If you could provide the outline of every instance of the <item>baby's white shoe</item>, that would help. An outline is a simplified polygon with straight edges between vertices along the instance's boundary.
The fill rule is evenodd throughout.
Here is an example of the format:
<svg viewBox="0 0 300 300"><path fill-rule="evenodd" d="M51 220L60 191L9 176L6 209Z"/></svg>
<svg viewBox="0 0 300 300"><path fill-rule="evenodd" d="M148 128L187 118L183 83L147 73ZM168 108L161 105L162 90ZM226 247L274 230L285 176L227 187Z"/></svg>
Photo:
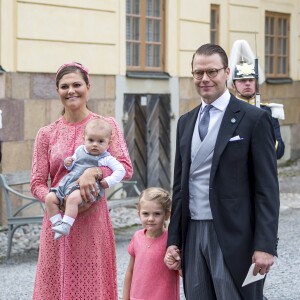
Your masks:
<svg viewBox="0 0 300 300"><path fill-rule="evenodd" d="M52 230L56 233L63 235L69 235L70 231L71 225L67 223L62 222L56 226L52 227Z"/></svg>

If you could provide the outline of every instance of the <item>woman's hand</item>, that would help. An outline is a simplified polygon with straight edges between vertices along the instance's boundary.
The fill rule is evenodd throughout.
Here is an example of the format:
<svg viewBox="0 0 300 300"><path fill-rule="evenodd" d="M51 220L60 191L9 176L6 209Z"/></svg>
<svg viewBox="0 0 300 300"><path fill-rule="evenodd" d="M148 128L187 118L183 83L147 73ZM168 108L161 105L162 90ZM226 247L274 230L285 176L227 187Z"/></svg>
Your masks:
<svg viewBox="0 0 300 300"><path fill-rule="evenodd" d="M101 180L102 178L102 173L100 169L96 167L92 167L94 168L90 168L86 169L77 181L80 187L80 193L83 200L84 201L88 204L88 203L92 203L93 199L92 194L95 198L97 195L97 189L96 180Z"/></svg>

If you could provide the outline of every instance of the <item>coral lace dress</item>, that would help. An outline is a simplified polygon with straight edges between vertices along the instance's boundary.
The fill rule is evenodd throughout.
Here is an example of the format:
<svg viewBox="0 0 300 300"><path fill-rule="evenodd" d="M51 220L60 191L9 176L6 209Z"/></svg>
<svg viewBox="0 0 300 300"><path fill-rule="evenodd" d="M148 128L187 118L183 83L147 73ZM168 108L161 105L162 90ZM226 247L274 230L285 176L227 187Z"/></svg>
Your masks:
<svg viewBox="0 0 300 300"><path fill-rule="evenodd" d="M106 197L99 202L95 203L86 211L78 215L68 237L63 237L58 240L54 240L48 215L45 212L40 239L40 246L33 297L34 300L86 300L90 299L97 300L117 300L116 256L114 235L107 205ZM83 143L83 136L85 124L90 120L96 118L104 118L113 126L112 142L108 151L122 163L126 171L125 178L130 178L132 174L132 167L125 141L120 129L113 117L102 117L91 112L83 121L76 123L69 123L62 117L55 122L40 129L37 135L34 148L32 168L31 190L34 196L43 202L49 190L47 183L50 173L51 186L55 187L67 172L63 164L65 158L72 155L77 147ZM105 177L112 172L106 168L101 168Z"/></svg>

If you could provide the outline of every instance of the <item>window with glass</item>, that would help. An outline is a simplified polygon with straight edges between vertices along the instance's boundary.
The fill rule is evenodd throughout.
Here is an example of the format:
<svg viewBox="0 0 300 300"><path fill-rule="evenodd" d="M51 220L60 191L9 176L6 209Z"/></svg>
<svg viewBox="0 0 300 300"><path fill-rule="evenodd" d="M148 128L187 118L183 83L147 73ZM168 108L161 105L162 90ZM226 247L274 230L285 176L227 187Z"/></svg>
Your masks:
<svg viewBox="0 0 300 300"><path fill-rule="evenodd" d="M210 40L212 44L219 44L219 23L220 11L220 7L221 6L212 4L211 6L210 21Z"/></svg>
<svg viewBox="0 0 300 300"><path fill-rule="evenodd" d="M126 0L126 61L128 70L147 71L163 71L164 67L163 63L164 47L164 0Z"/></svg>
<svg viewBox="0 0 300 300"><path fill-rule="evenodd" d="M290 16L286 14L271 12L266 12L265 21L265 72L267 77L289 77L289 36Z"/></svg>

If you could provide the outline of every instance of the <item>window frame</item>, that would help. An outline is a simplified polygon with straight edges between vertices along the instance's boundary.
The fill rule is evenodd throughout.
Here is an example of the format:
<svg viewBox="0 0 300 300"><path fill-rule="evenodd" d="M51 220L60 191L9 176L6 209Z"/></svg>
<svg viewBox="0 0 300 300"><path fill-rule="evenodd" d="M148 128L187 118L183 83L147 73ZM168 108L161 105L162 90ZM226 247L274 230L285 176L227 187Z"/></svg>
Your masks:
<svg viewBox="0 0 300 300"><path fill-rule="evenodd" d="M147 0L140 0L140 14L127 13L127 8L126 11L126 30L128 25L128 18L139 18L140 23L139 26L139 40L128 39L126 31L126 67L127 71L159 72L163 72L165 68L165 22L165 0L160 0L160 16L147 16ZM160 41L155 41L152 37L152 41L147 41L146 22L151 19L154 20L160 20ZM149 44L153 46L158 45L160 46L160 53L158 61L159 61L159 66L157 67L152 64L152 66L146 66L146 48ZM128 65L127 56L130 55L132 63L134 60L134 54L132 48L129 55L127 51L128 43L135 43L140 45L139 56L139 65ZM152 58L154 62L155 56L153 53ZM130 35L132 36L133 29L132 27ZM133 1L130 0L132 5ZM127 7L127 0L126 5Z"/></svg>
<svg viewBox="0 0 300 300"><path fill-rule="evenodd" d="M269 11L266 11L265 14L265 53L265 73L266 77L271 78L289 78L290 68L290 14L281 13ZM286 32L282 32L280 35L280 29L279 25L280 21L286 22ZM280 58L285 67L281 66L287 71L282 72L278 69L280 68L279 63ZM281 43L281 48L282 53L279 53L279 47ZM271 48L273 48L273 52L271 52ZM273 32L270 31L273 29Z"/></svg>
<svg viewBox="0 0 300 300"><path fill-rule="evenodd" d="M210 42L214 44L219 44L220 30L220 5L215 4L211 4L210 11ZM212 22L212 14L215 13L215 23ZM213 35L215 35L215 39L213 41Z"/></svg>

